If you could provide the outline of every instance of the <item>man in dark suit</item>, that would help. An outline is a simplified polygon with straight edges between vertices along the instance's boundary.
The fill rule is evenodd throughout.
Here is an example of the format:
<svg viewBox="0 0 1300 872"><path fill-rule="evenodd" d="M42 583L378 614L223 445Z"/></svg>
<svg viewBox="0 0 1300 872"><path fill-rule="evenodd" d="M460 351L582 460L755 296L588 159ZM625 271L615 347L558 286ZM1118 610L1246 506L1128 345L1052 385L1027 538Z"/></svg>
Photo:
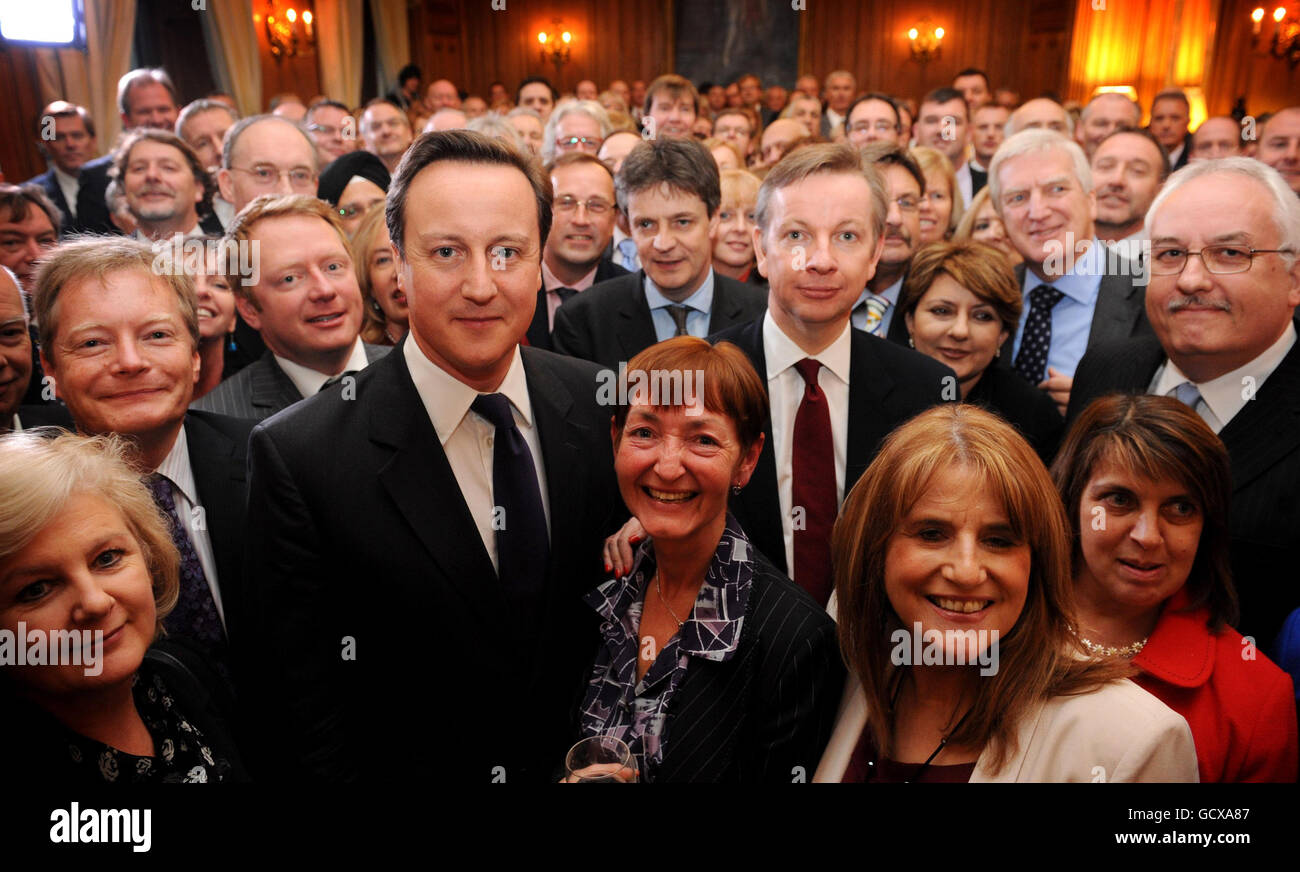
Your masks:
<svg viewBox="0 0 1300 872"><path fill-rule="evenodd" d="M1141 271L1095 237L1096 199L1087 158L1078 144L1049 129L1030 128L1013 135L998 150L989 169L991 196L1012 244L1025 260L1016 270L1025 297L1019 328L1003 347L1003 356L1024 379L1048 392L1064 415L1075 369L1086 350L1102 342L1151 332L1143 308L1143 287L1132 279Z"/></svg>
<svg viewBox="0 0 1300 872"><path fill-rule="evenodd" d="M596 366L517 344L531 318L551 214L550 189L539 167L491 138L460 130L424 134L411 146L389 191L387 219L410 304L410 330L401 347L358 376L354 400L333 391L312 398L255 428L250 445L250 578L263 622L252 662L271 752L267 776L334 780L435 778L441 783L550 780L575 730L576 709L598 640L580 596L600 582L599 543L622 518L612 464L609 409L598 406ZM395 723L409 738L409 753L376 753L392 744ZM411 681L425 667L432 682Z"/></svg>
<svg viewBox="0 0 1300 872"><path fill-rule="evenodd" d="M615 182L619 208L626 214L644 269L603 283L566 301L556 313L553 339L556 351L596 362L611 369L654 343L678 335L705 336L758 316L767 304L764 291L717 274L712 268L712 233L716 228L721 197L718 167L703 145L692 139L656 139L637 146L628 156Z"/></svg>
<svg viewBox="0 0 1300 872"><path fill-rule="evenodd" d="M1192 135L1189 131L1190 111L1190 103L1184 92L1178 89L1168 89L1157 94L1152 102L1149 129L1167 153L1172 171L1176 171L1187 164L1190 156Z"/></svg>
<svg viewBox="0 0 1300 872"><path fill-rule="evenodd" d="M909 338L904 317L894 317L900 293L914 254L920 245L920 203L925 191L925 179L921 168L905 149L888 142L877 142L863 148L864 159L874 164L885 182L888 208L886 216L882 254L875 271L854 306L851 320L853 327L902 345L907 345Z"/></svg>
<svg viewBox="0 0 1300 872"><path fill-rule="evenodd" d="M241 608L246 446L252 423L215 415L186 411L200 370L198 318L192 280L181 271L155 271L152 247L142 241L89 239L64 244L53 253L42 270L35 296L35 314L41 329L41 359L80 434L119 434L130 442L133 461L144 474L159 508L170 518L172 535L181 557L180 602L164 622L169 631L197 642L220 664L228 665L228 633L243 620Z"/></svg>
<svg viewBox="0 0 1300 872"><path fill-rule="evenodd" d="M64 407L58 404L27 404L28 392L33 374L38 371L39 364L34 362L33 350L36 344L31 334L27 310L17 281L7 268L0 267L0 435L7 432L49 425L71 429L71 422ZM41 395L38 382L37 398Z"/></svg>
<svg viewBox="0 0 1300 872"><path fill-rule="evenodd" d="M32 178L28 182L41 186L62 215L61 236L79 230L76 209L80 184L79 176L82 168L96 153L95 127L89 112L83 107L63 101L55 101L43 109L37 123L37 145L50 164L48 171Z"/></svg>
<svg viewBox="0 0 1300 872"><path fill-rule="evenodd" d="M1300 302L1300 265L1296 261L1300 206L1278 173L1251 159L1234 157L1211 162L1195 162L1172 176L1148 213L1147 226L1152 242L1152 275L1145 304L1155 335L1091 348L1078 367L1069 411L1072 419L1094 398L1116 390L1175 396L1192 407L1222 439L1230 455L1233 485L1230 526L1233 575L1242 607L1239 630L1265 650L1290 612L1300 605L1300 588L1295 583L1295 545L1300 539L1300 360L1293 315Z"/></svg>
<svg viewBox="0 0 1300 872"><path fill-rule="evenodd" d="M140 127L170 131L174 129L179 110L176 90L168 74L162 68L142 68L127 72L118 82L117 99L123 131ZM78 230L85 232L116 235L120 232L111 219L105 196L109 181L109 171L113 165L114 155L110 153L82 165L76 210Z"/></svg>
<svg viewBox="0 0 1300 872"><path fill-rule="evenodd" d="M918 353L851 328L850 315L880 256L888 199L878 170L845 145L814 145L791 154L766 176L758 198L756 248L759 269L770 281L770 307L764 316L709 337L732 342L747 353L768 389L771 408L762 453L750 483L732 501L731 508L756 547L824 605L831 591L829 537L839 506L891 430L925 408L956 395L956 378L950 369Z"/></svg>
<svg viewBox="0 0 1300 872"><path fill-rule="evenodd" d="M613 173L604 163L589 153L579 151L559 156L548 168L553 189L553 224L542 259L542 281L533 318L527 333L528 344L548 350L552 348L551 331L555 313L563 301L599 283L629 273L609 259L616 214Z"/></svg>
<svg viewBox="0 0 1300 872"><path fill-rule="evenodd" d="M268 349L263 355L194 403L195 408L258 421L335 384L348 396L354 395L356 373L389 351L387 347L371 346L360 341L363 305L346 237L332 208L317 198L299 195L271 196L260 197L238 214L227 236L241 251L246 250L259 261L254 275L233 280L237 309L247 323L259 332Z"/></svg>

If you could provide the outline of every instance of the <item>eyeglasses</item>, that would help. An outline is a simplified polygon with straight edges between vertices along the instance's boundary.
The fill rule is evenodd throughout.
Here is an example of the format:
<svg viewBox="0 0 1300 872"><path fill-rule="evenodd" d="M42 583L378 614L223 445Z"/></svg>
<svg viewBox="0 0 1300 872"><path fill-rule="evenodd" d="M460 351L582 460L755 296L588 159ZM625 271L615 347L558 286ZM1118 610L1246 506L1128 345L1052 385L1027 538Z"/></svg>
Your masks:
<svg viewBox="0 0 1300 872"><path fill-rule="evenodd" d="M1153 249L1151 259L1151 273L1155 275L1178 275L1183 271L1190 256L1199 256L1205 269L1212 274L1232 274L1249 271L1255 254L1280 253L1292 253L1290 249L1261 249L1245 248L1238 245L1227 244L1204 247L1201 251L1191 251L1175 247L1164 247Z"/></svg>
<svg viewBox="0 0 1300 872"><path fill-rule="evenodd" d="M585 207L588 214L594 216L603 215L613 208L612 204L604 200L596 199L585 201L580 201L571 196L564 196L554 200L554 210L561 212L570 212L576 210L580 205Z"/></svg>
<svg viewBox="0 0 1300 872"><path fill-rule="evenodd" d="M296 189L309 189L314 188L316 181L316 172L301 167L288 170L282 170L270 165L258 165L251 168L230 167L234 170L251 175L258 186L267 187L273 186L280 177L287 177L292 187Z"/></svg>
<svg viewBox="0 0 1300 872"><path fill-rule="evenodd" d="M564 150L571 150L575 148L581 148L585 150L594 152L599 150L603 143L603 139L598 138L571 136L557 139L556 144L557 149Z"/></svg>
<svg viewBox="0 0 1300 872"><path fill-rule="evenodd" d="M865 133L873 130L882 133L898 132L898 125L892 122L882 120L875 122L857 122L850 127L851 132Z"/></svg>

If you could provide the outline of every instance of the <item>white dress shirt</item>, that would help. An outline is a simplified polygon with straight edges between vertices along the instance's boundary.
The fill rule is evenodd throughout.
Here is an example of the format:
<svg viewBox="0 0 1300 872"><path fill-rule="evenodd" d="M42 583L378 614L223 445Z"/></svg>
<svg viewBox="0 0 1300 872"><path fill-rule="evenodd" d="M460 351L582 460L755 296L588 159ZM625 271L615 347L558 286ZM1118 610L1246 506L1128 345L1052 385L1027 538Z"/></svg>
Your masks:
<svg viewBox="0 0 1300 872"><path fill-rule="evenodd" d="M306 398L318 393L331 376L289 360L279 355L274 355L276 362L295 385L302 396ZM347 362L341 372L359 371L365 368L368 362L363 344L359 338L355 342Z"/></svg>
<svg viewBox="0 0 1300 872"><path fill-rule="evenodd" d="M763 340L772 427L772 437L788 575L794 577L794 557L792 520L793 500L793 431L798 410L806 384L794 365L807 356L824 364L818 375L818 383L828 402L834 453L837 507L843 503L846 465L851 347L851 325L847 322L840 336L828 347L816 355L808 355L776 325L769 311L763 320Z"/></svg>
<svg viewBox="0 0 1300 872"><path fill-rule="evenodd" d="M185 528L189 539L194 548L205 576L219 616L225 626L224 608L216 571L215 560L206 519L202 514L196 516L192 510L201 505L188 453L186 432L182 427L169 453L155 471L169 480L177 515Z"/></svg>
<svg viewBox="0 0 1300 872"><path fill-rule="evenodd" d="M79 178L66 173L56 166L52 166L54 175L57 182L67 204L69 213L71 218L76 219L77 197L79 190Z"/></svg>
<svg viewBox="0 0 1300 872"><path fill-rule="evenodd" d="M233 220L236 211L233 205L219 196L214 194L212 201L212 209L223 228L228 228Z"/></svg>
<svg viewBox="0 0 1300 872"><path fill-rule="evenodd" d="M439 439L456 479L465 504L478 529L483 545L496 569L498 558L493 520L495 502L492 490L493 478L495 426L469 408L480 393L454 377L426 358L413 339L404 343L403 352L414 384ZM520 351L517 346L510 368L497 391L510 401L515 422L529 448L537 474L540 494L549 535L550 515L546 472Z"/></svg>
<svg viewBox="0 0 1300 872"><path fill-rule="evenodd" d="M1193 409L1217 435L1247 403L1253 400L1267 379L1291 350L1298 338L1293 322L1288 322L1286 329L1276 342L1256 358L1243 366L1212 380L1199 384L1193 382L1202 396ZM1181 384L1192 381L1169 359L1157 370L1148 393L1167 397Z"/></svg>
<svg viewBox="0 0 1300 872"><path fill-rule="evenodd" d="M971 173L971 160L966 160L955 172L957 185L962 197L963 208L968 207L972 200L974 195L973 186L973 179Z"/></svg>

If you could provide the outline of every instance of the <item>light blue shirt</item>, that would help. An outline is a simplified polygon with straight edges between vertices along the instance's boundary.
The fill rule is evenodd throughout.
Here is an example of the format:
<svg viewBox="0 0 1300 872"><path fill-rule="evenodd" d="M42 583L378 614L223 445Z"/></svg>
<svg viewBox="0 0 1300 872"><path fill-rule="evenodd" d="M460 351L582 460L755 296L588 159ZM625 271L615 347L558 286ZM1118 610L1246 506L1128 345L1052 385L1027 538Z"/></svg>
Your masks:
<svg viewBox="0 0 1300 872"><path fill-rule="evenodd" d="M859 308L869 297L877 296L886 300L889 304L882 316L878 329L874 334L883 337L887 336L898 301L905 274L879 294L874 294L869 288L864 290L855 304L851 316L851 323L854 328L865 331L868 311L865 306Z"/></svg>
<svg viewBox="0 0 1300 872"><path fill-rule="evenodd" d="M711 267L701 286L680 304L689 307L687 318L687 331L690 335L701 338L707 337L708 333L714 289L714 274ZM678 304L664 296L647 274L644 285L647 303L650 309L658 342L674 337L677 330L676 323L666 307Z"/></svg>
<svg viewBox="0 0 1300 872"><path fill-rule="evenodd" d="M1106 246L1098 239L1094 238L1086 254L1076 261L1073 270L1050 284L1064 295L1053 309L1051 315L1051 343L1048 351L1047 366L1071 377L1086 350L1106 260ZM1023 308L1013 347L1013 362L1020 349L1022 336L1031 310L1030 294L1033 289L1044 284L1032 271L1026 270L1022 292Z"/></svg>

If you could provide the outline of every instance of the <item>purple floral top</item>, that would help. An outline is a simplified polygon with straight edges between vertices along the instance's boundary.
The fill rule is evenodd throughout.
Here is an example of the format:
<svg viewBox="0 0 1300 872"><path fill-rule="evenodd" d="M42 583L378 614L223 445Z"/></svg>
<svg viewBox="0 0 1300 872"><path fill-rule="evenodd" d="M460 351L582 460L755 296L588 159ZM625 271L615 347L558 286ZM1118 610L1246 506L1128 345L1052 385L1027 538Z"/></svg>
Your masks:
<svg viewBox="0 0 1300 872"><path fill-rule="evenodd" d="M603 640L598 652L582 708L580 729L582 736L612 735L626 742L638 761L642 781L654 781L654 771L662 760L671 717L670 702L694 657L720 662L730 659L738 647L753 576L752 545L730 514L693 609L676 635L660 651L642 651L638 632L645 596L656 571L652 540L639 547L629 575L606 582L585 596L585 600L604 620L601 629ZM641 680L637 680L637 657L643 654L656 658Z"/></svg>

